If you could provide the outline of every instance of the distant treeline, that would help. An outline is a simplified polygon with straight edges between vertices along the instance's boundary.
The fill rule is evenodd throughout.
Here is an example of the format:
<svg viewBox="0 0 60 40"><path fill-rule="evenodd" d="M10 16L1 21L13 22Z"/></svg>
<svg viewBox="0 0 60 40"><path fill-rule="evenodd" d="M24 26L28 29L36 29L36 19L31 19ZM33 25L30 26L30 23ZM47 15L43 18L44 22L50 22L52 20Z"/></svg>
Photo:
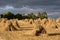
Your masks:
<svg viewBox="0 0 60 40"><path fill-rule="evenodd" d="M20 19L18 20L25 19L33 19L42 18L40 19L48 18L47 13L45 12L40 13L39 11L36 15L34 13L30 13L25 15L26 14L21 14L19 13L15 14L10 12L6 12L2 14L0 14L0 18L4 18L11 19Z"/></svg>

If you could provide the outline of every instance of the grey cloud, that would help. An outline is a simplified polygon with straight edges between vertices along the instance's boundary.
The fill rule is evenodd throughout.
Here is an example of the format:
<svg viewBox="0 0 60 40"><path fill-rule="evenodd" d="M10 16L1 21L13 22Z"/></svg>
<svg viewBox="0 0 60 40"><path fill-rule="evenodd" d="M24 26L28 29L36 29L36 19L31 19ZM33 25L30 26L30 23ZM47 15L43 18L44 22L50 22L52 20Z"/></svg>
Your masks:
<svg viewBox="0 0 60 40"><path fill-rule="evenodd" d="M8 11L15 13L31 13L31 12L35 13L45 11L43 9L39 8L37 8L35 9L28 6L24 6L20 8L16 8L12 6L8 6L8 5L4 7L0 7L0 11L1 9L0 13L2 13Z"/></svg>
<svg viewBox="0 0 60 40"><path fill-rule="evenodd" d="M36 13L38 11L47 11L48 15L51 16L59 16L60 18L60 0L0 0L0 9L1 7L0 12L0 13L8 11L10 11L14 13L21 12L19 13L24 13L35 12ZM6 9L6 5L9 5L11 8L11 6L15 9L9 8L11 9ZM23 7L24 5L25 7L26 8ZM3 9L4 9L6 10L1 10ZM26 7L27 6L29 7ZM39 8L40 8L40 9L39 10Z"/></svg>
<svg viewBox="0 0 60 40"><path fill-rule="evenodd" d="M21 5L60 5L60 1L59 3L60 0L0 0L0 5L8 5L6 4L14 5L18 5L16 6Z"/></svg>

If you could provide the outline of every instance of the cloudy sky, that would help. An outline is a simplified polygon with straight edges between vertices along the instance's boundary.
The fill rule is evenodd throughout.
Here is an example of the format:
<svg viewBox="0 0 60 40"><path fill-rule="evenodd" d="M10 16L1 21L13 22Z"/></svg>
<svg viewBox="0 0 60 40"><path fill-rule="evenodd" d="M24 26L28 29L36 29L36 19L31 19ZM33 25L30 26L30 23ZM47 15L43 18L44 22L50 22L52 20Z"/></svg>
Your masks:
<svg viewBox="0 0 60 40"><path fill-rule="evenodd" d="M51 17L55 18L60 17L60 0L0 0L0 13L3 13L9 11L13 13L29 13L33 12L34 13L46 11L47 12L49 17Z"/></svg>

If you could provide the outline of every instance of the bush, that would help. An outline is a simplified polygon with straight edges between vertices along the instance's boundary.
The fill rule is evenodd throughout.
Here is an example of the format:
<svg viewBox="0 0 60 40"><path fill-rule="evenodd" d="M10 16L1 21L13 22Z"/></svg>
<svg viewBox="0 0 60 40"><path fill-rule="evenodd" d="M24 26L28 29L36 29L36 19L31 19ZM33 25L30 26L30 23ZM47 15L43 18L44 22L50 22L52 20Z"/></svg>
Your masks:
<svg viewBox="0 0 60 40"><path fill-rule="evenodd" d="M46 11L45 13L44 11L41 15L43 16L41 17L42 19L47 18L48 18L47 15Z"/></svg>
<svg viewBox="0 0 60 40"><path fill-rule="evenodd" d="M36 15L35 15L32 13L28 14L27 13L27 17L30 19L36 19L37 18Z"/></svg>
<svg viewBox="0 0 60 40"><path fill-rule="evenodd" d="M15 15L15 18L19 19L19 20L23 18L22 15L23 14L19 14L19 13Z"/></svg>
<svg viewBox="0 0 60 40"><path fill-rule="evenodd" d="M4 12L6 13L0 14L0 18L4 18L11 19L16 19L16 18L20 20L23 19L33 19L33 20L38 18L45 19L43 18L48 18L47 13L46 12L40 13L40 11L37 15L37 16L33 13L32 13L25 15L18 13L15 15L13 13L9 12Z"/></svg>
<svg viewBox="0 0 60 40"><path fill-rule="evenodd" d="M10 12L6 12L3 14L3 18L12 19L13 19L14 16L15 15Z"/></svg>

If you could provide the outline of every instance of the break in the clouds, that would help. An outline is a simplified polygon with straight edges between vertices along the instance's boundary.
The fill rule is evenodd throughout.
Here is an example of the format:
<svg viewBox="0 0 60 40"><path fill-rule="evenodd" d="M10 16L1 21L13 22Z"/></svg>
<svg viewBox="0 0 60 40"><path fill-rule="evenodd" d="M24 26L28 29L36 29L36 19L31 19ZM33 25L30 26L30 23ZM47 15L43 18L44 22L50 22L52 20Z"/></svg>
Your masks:
<svg viewBox="0 0 60 40"><path fill-rule="evenodd" d="M55 18L60 17L60 0L0 0L0 13L7 12L5 11L10 11L14 13L29 13L34 12L35 13L45 11L47 12L49 17L54 17Z"/></svg>
<svg viewBox="0 0 60 40"><path fill-rule="evenodd" d="M16 8L12 6L6 5L8 6L2 7L0 7L0 13L3 13L9 11L13 13L32 13L33 12L34 13L43 12L44 10L40 8L32 8L28 6L24 6L19 8Z"/></svg>

